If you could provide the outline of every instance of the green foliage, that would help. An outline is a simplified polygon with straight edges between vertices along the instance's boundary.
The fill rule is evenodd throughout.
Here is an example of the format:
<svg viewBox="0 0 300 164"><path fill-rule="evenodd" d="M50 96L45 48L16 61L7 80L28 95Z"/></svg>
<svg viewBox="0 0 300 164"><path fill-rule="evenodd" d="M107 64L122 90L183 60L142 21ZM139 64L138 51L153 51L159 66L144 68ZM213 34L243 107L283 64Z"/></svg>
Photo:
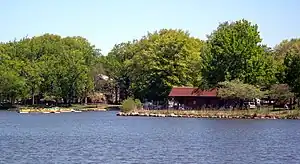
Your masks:
<svg viewBox="0 0 300 164"><path fill-rule="evenodd" d="M198 86L201 79L201 63L200 52L203 42L198 39L189 36L187 32L181 30L163 29L161 30L150 33L139 40L117 44L103 60L104 65L107 75L113 79L115 91L119 93L121 100L125 99L130 96L133 96L143 100L162 100L166 99L171 87L175 85L194 86Z"/></svg>
<svg viewBox="0 0 300 164"><path fill-rule="evenodd" d="M291 91L288 85L286 84L275 84L273 85L272 85L268 94L271 97L269 98L275 99L281 101L285 101L289 100L289 99L294 97L294 95Z"/></svg>
<svg viewBox="0 0 300 164"><path fill-rule="evenodd" d="M0 73L0 97L6 99L4 98L9 98L9 100L13 101L18 98L21 98L26 96L26 86L25 79L19 75L19 74L14 71L8 70L1 70Z"/></svg>
<svg viewBox="0 0 300 164"><path fill-rule="evenodd" d="M91 94L89 94L89 97L93 103L101 103L105 101L105 97L103 93L95 92Z"/></svg>
<svg viewBox="0 0 300 164"><path fill-rule="evenodd" d="M300 55L300 44L296 44L298 45L294 45L294 47L290 49L286 52L285 61L284 59L285 73L285 82L290 86L291 86L293 92L297 94L298 97L300 94Z"/></svg>
<svg viewBox="0 0 300 164"><path fill-rule="evenodd" d="M19 98L27 99L29 94L32 98L32 104L34 104L34 97L39 95L39 99L46 97L55 97L55 99L59 99L63 98L65 102L69 102L74 98L79 98L87 96L87 94L93 90L93 78L90 72L96 64L97 58L97 50L85 39L81 37L69 37L63 38L57 35L46 34L41 36L30 38L24 38L18 41L4 43L0 44L0 61L1 73L0 75L3 80L0 85L0 91L2 99L9 99L13 101L14 99ZM6 85L7 83L11 85Z"/></svg>
<svg viewBox="0 0 300 164"><path fill-rule="evenodd" d="M110 52L105 56L84 38L80 37L62 37L58 35L48 34L4 43L0 43L0 101L26 100L31 97L33 105L35 99L58 101L63 99L65 103L71 103L76 100L85 98L92 93L98 92L115 98L117 103L130 97L134 97L140 100L148 100L161 101L166 100L170 90L174 86L197 86L201 88L208 89L219 85L219 96L226 98L235 98L250 99L263 97L263 92L258 88L270 89L269 95L274 98L281 99L286 99L293 94L290 90L300 96L300 39L285 40L273 49L263 44L257 26L244 19L233 22L225 22L209 35L206 42L192 36L186 31L178 29L163 29L149 33L141 38L133 41L116 44ZM131 109L141 108L141 102L130 99L122 102ZM108 79L101 79L102 75L107 75Z"/></svg>
<svg viewBox="0 0 300 164"><path fill-rule="evenodd" d="M277 67L277 70L276 77L280 84L281 83L285 83L285 71L286 67L285 66L284 61L287 55L291 50L296 49L300 46L300 39L292 39L290 40L284 40L279 44L274 47L274 53L275 63Z"/></svg>
<svg viewBox="0 0 300 164"><path fill-rule="evenodd" d="M16 46L16 42L9 42L11 43L4 44L0 44L0 100L8 100L12 102L16 99L24 97L28 96L27 95L28 91L26 87L26 80L25 78L21 76L21 67L25 64L21 61L19 61L12 57L15 53L14 48Z"/></svg>
<svg viewBox="0 0 300 164"><path fill-rule="evenodd" d="M279 44L274 47L274 50L275 54L274 52L275 59L279 61L283 64L284 62L284 60L287 55L287 53L293 49L298 49L296 48L300 46L300 39L296 38L289 40L284 40Z"/></svg>
<svg viewBox="0 0 300 164"><path fill-rule="evenodd" d="M137 109L137 106L135 100L133 98L129 98L127 99L122 102L121 111L122 112L129 112Z"/></svg>
<svg viewBox="0 0 300 164"><path fill-rule="evenodd" d="M219 82L230 81L236 79L240 79L242 82L257 85L268 85L275 82L273 63L273 58L261 43L262 39L260 37L257 25L252 25L248 20L240 20L232 23L226 22L222 23L212 34L208 36L207 44L204 50L203 57L204 66L203 73L204 78L209 85L214 86Z"/></svg>
<svg viewBox="0 0 300 164"><path fill-rule="evenodd" d="M142 109L143 108L143 104L142 103L139 99L135 99L135 102L137 109Z"/></svg>
<svg viewBox="0 0 300 164"><path fill-rule="evenodd" d="M103 61L104 65L106 69L106 74L113 79L113 87L114 89L119 91L121 101L122 100L123 100L130 96L131 96L130 87L129 67L128 64L129 62L135 54L136 52L136 41L132 41L134 42L129 42L118 44L115 45L113 49L109 52L107 56Z"/></svg>
<svg viewBox="0 0 300 164"><path fill-rule="evenodd" d="M203 44L203 42L198 39L189 36L187 32L181 30L163 29L153 33L149 33L136 43L136 53L130 61L128 61L128 65L130 73L131 88L134 96L141 99L154 100L165 100L172 86L192 86L197 84L201 80L200 65L200 50Z"/></svg>
<svg viewBox="0 0 300 164"><path fill-rule="evenodd" d="M264 96L264 92L261 91L260 88L257 87L249 84L245 84L238 80L234 80L230 81L221 82L217 85L219 85L218 92L218 96L223 97L221 98L238 99L248 100L250 101L256 98L263 98Z"/></svg>

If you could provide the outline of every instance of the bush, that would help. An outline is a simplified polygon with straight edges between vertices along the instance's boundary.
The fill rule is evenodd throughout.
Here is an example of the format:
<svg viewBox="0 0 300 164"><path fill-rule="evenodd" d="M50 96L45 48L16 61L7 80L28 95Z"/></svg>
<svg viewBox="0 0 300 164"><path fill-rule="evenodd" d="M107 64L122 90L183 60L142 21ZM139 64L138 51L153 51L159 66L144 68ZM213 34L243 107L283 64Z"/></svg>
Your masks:
<svg viewBox="0 0 300 164"><path fill-rule="evenodd" d="M139 99L135 99L135 104L137 109L142 109L143 108L143 104L142 103Z"/></svg>
<svg viewBox="0 0 300 164"><path fill-rule="evenodd" d="M89 96L92 102L95 103L101 103L105 102L105 95L104 94L99 92L96 92L89 95Z"/></svg>
<svg viewBox="0 0 300 164"><path fill-rule="evenodd" d="M129 112L136 109L137 107L135 102L133 98L129 98L127 99L122 102L121 111L122 112Z"/></svg>
<svg viewBox="0 0 300 164"><path fill-rule="evenodd" d="M142 104L140 100L138 99L129 98L125 100L122 103L121 108L121 112L128 112L138 109L142 109Z"/></svg>

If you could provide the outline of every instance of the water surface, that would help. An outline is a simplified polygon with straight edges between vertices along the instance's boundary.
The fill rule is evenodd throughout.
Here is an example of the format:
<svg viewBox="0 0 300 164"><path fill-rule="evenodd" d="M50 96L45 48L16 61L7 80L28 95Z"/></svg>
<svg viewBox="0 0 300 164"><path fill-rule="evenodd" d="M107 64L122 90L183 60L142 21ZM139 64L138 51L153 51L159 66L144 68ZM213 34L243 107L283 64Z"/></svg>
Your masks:
<svg viewBox="0 0 300 164"><path fill-rule="evenodd" d="M15 112L0 111L0 163L6 163L10 164L17 163L108 163L137 163L141 164L146 163L156 164L163 163L216 163L220 164L225 163L247 164L254 163L300 163L300 121L296 120L218 120L183 118L157 118L135 117L119 117L115 116L115 112L97 112L75 113L53 114L19 114Z"/></svg>

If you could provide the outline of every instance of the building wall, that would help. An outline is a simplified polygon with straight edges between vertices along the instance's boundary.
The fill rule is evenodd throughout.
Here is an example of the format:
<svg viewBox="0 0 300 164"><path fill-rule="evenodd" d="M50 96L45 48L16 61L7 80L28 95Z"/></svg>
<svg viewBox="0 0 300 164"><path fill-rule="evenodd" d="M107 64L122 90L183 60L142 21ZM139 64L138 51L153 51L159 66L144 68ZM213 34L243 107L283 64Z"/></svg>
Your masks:
<svg viewBox="0 0 300 164"><path fill-rule="evenodd" d="M186 109L204 109L211 108L215 109L220 108L228 108L236 106L236 101L232 100L224 100L218 97L172 97L169 99L175 102L174 104L175 104L173 108L176 109L180 109L180 107Z"/></svg>

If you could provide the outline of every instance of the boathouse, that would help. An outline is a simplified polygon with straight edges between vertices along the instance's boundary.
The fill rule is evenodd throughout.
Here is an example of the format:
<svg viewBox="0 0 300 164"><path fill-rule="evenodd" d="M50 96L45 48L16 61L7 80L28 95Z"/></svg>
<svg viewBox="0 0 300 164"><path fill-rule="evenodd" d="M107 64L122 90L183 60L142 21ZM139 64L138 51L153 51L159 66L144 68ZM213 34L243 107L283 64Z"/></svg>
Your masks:
<svg viewBox="0 0 300 164"><path fill-rule="evenodd" d="M169 98L169 108L178 109L194 109L213 108L217 108L224 105L224 101L220 98L217 95L217 89L204 90L198 89L200 88L188 87L173 87L170 92L168 96Z"/></svg>

